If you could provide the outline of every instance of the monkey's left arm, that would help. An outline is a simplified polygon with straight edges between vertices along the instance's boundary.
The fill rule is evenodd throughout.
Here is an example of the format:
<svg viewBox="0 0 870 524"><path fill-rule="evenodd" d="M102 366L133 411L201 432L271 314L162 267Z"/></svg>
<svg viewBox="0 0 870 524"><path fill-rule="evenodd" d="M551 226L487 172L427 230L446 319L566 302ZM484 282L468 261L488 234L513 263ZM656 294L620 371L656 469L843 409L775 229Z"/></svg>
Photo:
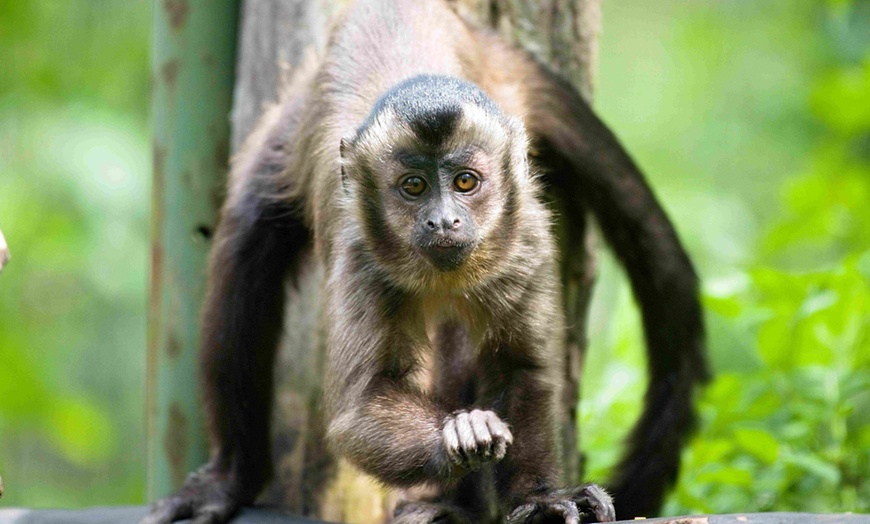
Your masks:
<svg viewBox="0 0 870 524"><path fill-rule="evenodd" d="M671 223L635 164L613 134L567 82L540 68L533 103L527 125L542 154L541 159L549 170L548 183L563 200L568 220L582 222L587 209L591 209L604 235L626 270L642 312L651 378L646 394L644 410L632 433L628 453L617 469L616 479L611 486L619 519L655 515L659 509L666 490L676 480L683 441L693 427L695 419L692 397L694 386L708 378L704 349L704 331L696 273Z"/></svg>

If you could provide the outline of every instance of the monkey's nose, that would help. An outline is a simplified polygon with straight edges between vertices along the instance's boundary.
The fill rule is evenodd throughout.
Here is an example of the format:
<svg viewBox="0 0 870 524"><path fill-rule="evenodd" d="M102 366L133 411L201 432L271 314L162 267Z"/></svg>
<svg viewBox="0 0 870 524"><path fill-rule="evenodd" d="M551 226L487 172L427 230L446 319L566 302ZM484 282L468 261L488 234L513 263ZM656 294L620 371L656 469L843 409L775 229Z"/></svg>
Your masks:
<svg viewBox="0 0 870 524"><path fill-rule="evenodd" d="M447 218L444 218L439 220L428 220L427 225L431 231L436 231L440 229L444 231L448 231L458 229L461 224L460 218L455 218L451 220Z"/></svg>

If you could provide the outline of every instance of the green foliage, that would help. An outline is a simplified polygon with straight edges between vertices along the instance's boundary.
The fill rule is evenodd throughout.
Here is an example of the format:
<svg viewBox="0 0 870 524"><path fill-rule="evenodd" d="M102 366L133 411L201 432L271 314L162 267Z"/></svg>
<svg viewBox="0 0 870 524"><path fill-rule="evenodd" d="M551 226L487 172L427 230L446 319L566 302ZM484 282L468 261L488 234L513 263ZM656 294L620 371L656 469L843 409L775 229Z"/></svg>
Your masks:
<svg viewBox="0 0 870 524"><path fill-rule="evenodd" d="M666 508L668 514L768 511L870 511L870 147L870 2L840 1L827 3L789 2L729 3L697 9L682 21L683 54L674 58L691 72L705 67L711 73L702 79L682 79L682 107L711 106L711 114L753 112L738 117L757 124L751 144L741 139L722 142L721 131L710 139L720 141L716 154L707 156L705 138L683 154L691 158L704 151L701 159L728 158L725 164L709 163L710 184L734 183L729 192L744 196L749 205L690 206L691 220L681 220L688 206L661 189L701 270L715 379L699 397L701 422L698 434L683 456L683 474ZM612 340L595 341L591 351L581 413L591 476L603 479L616 459L611 424L621 427L637 413L637 402L643 390L641 357L633 347L641 342L624 284L613 278L612 262L606 262L603 274L605 313L593 312L593 326L598 316L616 313L616 322L602 332ZM657 182L657 187L677 185L676 196L712 189L680 174ZM639 155L677 154L667 134L665 140L639 139ZM800 53L768 38L775 35L805 44ZM764 63L768 54L779 62L738 75L748 62ZM701 82L711 98L697 99L691 86ZM751 229L751 235L736 235L728 221ZM745 183L733 172L748 173L759 180ZM765 89L784 97L779 101L764 99ZM738 249L716 256L720 244ZM608 62L606 33L601 63ZM729 86L734 92L717 92L714 85ZM743 56L752 42L755 56ZM750 77L752 85L733 85ZM608 104L608 93L602 90L603 106ZM711 126L677 120L687 126ZM706 218L730 207L730 212ZM786 151L787 162L777 157Z"/></svg>
<svg viewBox="0 0 870 524"><path fill-rule="evenodd" d="M147 125L149 4L145 2L95 1L60 2L0 0L0 201L0 225L10 245L13 260L0 276L0 468L6 491L1 505L68 506L140 502L144 497L144 378L149 154Z"/></svg>
<svg viewBox="0 0 870 524"><path fill-rule="evenodd" d="M769 268L754 269L742 286L708 298L708 312L747 326L754 336L761 365L751 371L720 370L716 379L701 398L702 430L684 458L685 471L671 507L674 512L699 511L704 512L790 510L813 511L867 511L870 507L870 483L866 481L870 465L870 447L867 440L870 420L870 275L864 267L870 259L870 250L863 255L847 257L840 266L804 273L787 272Z"/></svg>

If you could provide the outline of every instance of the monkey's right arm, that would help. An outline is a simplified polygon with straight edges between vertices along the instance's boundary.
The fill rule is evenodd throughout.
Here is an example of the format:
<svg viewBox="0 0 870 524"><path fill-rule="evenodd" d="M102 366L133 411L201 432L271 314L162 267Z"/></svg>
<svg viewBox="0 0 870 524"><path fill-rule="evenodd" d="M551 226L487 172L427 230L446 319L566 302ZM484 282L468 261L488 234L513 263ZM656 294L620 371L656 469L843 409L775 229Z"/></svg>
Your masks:
<svg viewBox="0 0 870 524"><path fill-rule="evenodd" d="M157 502L142 524L161 524L192 517L194 523L219 523L228 521L240 506L252 502L270 475L269 419L272 393L273 362L282 324L286 276L292 269L309 240L309 234L299 216L300 202L282 196L293 182L284 175L289 159L287 151L293 106L285 106L280 117L252 138L234 166L231 185L216 233L210 259L208 289L204 307L201 348L201 377L213 453L209 462L189 477L179 491Z"/></svg>
<svg viewBox="0 0 870 524"><path fill-rule="evenodd" d="M426 343L424 333L414 334L404 313L395 311L406 302L401 293L382 284L363 282L366 271L348 267L340 277L330 279L327 291L330 333L326 393L326 404L329 418L328 437L332 446L357 466L385 483L405 487L425 482L446 483L479 466L482 461L500 461L513 438L506 424L493 411L479 410L451 412L421 391L415 380L419 367L418 358Z"/></svg>

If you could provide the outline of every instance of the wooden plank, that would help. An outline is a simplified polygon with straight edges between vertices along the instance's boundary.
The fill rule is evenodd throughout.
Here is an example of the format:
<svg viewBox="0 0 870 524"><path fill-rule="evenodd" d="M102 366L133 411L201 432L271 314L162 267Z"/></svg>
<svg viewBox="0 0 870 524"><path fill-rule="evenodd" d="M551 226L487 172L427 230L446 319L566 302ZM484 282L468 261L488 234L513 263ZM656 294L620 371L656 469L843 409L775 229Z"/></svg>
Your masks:
<svg viewBox="0 0 870 524"><path fill-rule="evenodd" d="M147 512L148 508L141 506L136 507L116 507L94 508L79 510L50 510L6 509L0 510L0 524L127 524L138 522ZM870 515L844 514L776 513L759 513L757 514L742 514L660 518L643 520L619 521L623 523L691 524L870 524ZM315 524L322 522L293 516L282 512L264 508L248 508L241 511L238 517L233 520L233 524ZM186 520L180 523L190 522Z"/></svg>

